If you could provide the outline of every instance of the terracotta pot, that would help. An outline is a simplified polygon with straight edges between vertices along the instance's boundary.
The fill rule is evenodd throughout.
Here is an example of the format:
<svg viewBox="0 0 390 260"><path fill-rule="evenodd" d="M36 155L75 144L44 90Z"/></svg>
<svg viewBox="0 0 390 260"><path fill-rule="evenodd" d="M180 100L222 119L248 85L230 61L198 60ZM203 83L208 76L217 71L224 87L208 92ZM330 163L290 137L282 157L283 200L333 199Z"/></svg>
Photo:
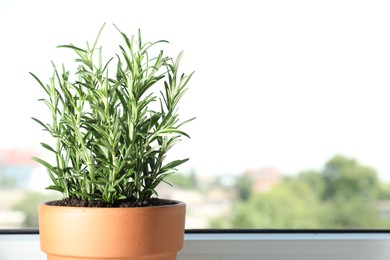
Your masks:
<svg viewBox="0 0 390 260"><path fill-rule="evenodd" d="M39 205L39 221L41 250L45 252L48 260L99 260L105 259L120 260L150 260L154 259L165 260L175 260L178 251L183 247L185 215L185 204L178 201L175 205L135 208L92 208L51 206L44 204Z"/></svg>

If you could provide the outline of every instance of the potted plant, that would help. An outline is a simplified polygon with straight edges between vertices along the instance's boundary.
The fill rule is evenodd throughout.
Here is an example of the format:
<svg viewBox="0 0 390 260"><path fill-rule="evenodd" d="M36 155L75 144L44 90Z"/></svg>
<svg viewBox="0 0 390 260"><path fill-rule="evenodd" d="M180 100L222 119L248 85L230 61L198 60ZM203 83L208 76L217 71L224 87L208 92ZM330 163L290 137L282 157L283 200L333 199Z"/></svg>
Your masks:
<svg viewBox="0 0 390 260"><path fill-rule="evenodd" d="M181 130L182 125L192 120L179 121L178 104L193 73L180 75L178 70L182 52L175 59L164 55L163 51L152 53L156 45L167 41L143 42L139 30L137 36L129 38L117 28L123 40L124 45L119 45L119 54L104 63L102 59L102 47L97 46L104 24L93 45L87 44L86 48L77 47L71 44L58 46L74 51L77 57L75 61L77 66L75 73L69 73L62 64L61 70L54 65L54 73L46 85L36 75L31 74L47 94L46 98L39 100L45 103L51 113L51 123L45 123L36 118L32 118L52 136L53 143L41 143L43 147L53 154L53 163L34 156L34 159L46 168L53 184L48 188L63 193L63 200L42 203L39 207L39 220L41 248L50 260L81 259L85 260L100 259L149 259L172 260L183 246L185 213L185 203L178 201L166 200L157 198L156 188L170 174L177 172L176 167L189 159L174 160L167 162L167 152L184 137L189 136Z"/></svg>

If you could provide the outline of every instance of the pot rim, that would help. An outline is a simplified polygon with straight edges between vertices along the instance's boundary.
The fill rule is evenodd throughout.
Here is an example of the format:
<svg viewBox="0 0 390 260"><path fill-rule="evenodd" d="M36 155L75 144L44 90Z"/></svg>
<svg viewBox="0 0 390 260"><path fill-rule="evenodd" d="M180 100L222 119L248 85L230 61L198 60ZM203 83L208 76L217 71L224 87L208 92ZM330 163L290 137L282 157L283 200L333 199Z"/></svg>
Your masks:
<svg viewBox="0 0 390 260"><path fill-rule="evenodd" d="M81 210L79 209L86 210L92 210L90 211L97 210L103 210L101 209L108 210L150 210L154 209L161 208L181 207L186 206L185 202L177 200L167 199L162 199L158 198L159 201L170 202L173 204L163 205L156 205L140 207L84 207L66 206L50 205L47 203L55 201L60 201L58 200L46 201L39 204L39 207L58 208L66 209L71 210Z"/></svg>

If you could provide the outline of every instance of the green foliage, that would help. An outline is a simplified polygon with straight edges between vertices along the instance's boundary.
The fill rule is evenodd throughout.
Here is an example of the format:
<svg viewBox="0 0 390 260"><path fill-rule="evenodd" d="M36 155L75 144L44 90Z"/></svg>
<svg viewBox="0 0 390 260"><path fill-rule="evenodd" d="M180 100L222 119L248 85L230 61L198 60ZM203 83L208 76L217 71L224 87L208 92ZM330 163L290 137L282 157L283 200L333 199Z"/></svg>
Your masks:
<svg viewBox="0 0 390 260"><path fill-rule="evenodd" d="M62 45L58 47L72 50L76 55L77 70L73 73L77 79L71 79L71 73L62 66L61 72L54 64L54 72L49 83L45 85L33 74L32 75L47 94L47 98L40 100L50 109L52 116L52 122L47 124L36 118L32 118L55 138L54 147L42 142L43 147L54 154L56 162L54 166L41 158L34 159L45 166L53 183L49 188L63 193L65 198L74 198L86 200L101 200L112 206L122 200L130 200L140 206L146 204L151 197L156 194L155 187L168 176L176 171L176 167L189 159L176 160L166 163L167 152L187 134L180 130L181 126L192 119L181 122L177 112L177 105L186 90L186 86L192 75L179 74L179 65L182 53L175 59L164 55L162 50L154 56L149 52L156 45L167 41L148 42L144 43L139 31L137 37L129 37L118 29L125 45L119 45L120 53L115 55L116 65L113 57L103 64L102 57L102 47L97 47L98 40L103 29L103 25L92 47L87 43L86 49L70 45Z"/></svg>
<svg viewBox="0 0 390 260"><path fill-rule="evenodd" d="M303 228L314 228L319 226L323 218L325 210L321 205L313 190L307 183L301 182L286 182L276 187L267 193L254 195L245 203L238 203L233 211L235 212L232 221L232 227L237 228Z"/></svg>
<svg viewBox="0 0 390 260"><path fill-rule="evenodd" d="M346 199L353 197L358 197L369 200L377 196L379 185L379 180L376 171L369 167L361 165L354 159L349 159L341 155L337 155L327 162L323 171L323 175L326 187L323 195L325 200L337 198L342 196Z"/></svg>
<svg viewBox="0 0 390 260"><path fill-rule="evenodd" d="M326 187L326 183L325 183L323 174L321 172L310 170L312 171L304 171L295 176L291 179L291 181L300 183L301 182L307 184L315 195L316 196L320 196L322 199L322 195L325 191Z"/></svg>
<svg viewBox="0 0 390 260"><path fill-rule="evenodd" d="M239 199L243 201L247 201L250 197L252 194L253 179L250 177L245 175L240 177L236 180L235 186L235 190L236 189L238 193Z"/></svg>
<svg viewBox="0 0 390 260"><path fill-rule="evenodd" d="M390 200L390 183L380 183L378 194L378 199L381 200Z"/></svg>
<svg viewBox="0 0 390 260"><path fill-rule="evenodd" d="M175 187L179 187L181 188L190 190L191 189L197 189L198 187L198 183L197 178L195 172L191 172L190 174L186 175L182 174L178 175L179 174L173 174L169 176L165 179L167 183L174 185Z"/></svg>
<svg viewBox="0 0 390 260"><path fill-rule="evenodd" d="M390 228L390 223L388 219L381 218L373 202L369 202L360 198L352 197L348 199L340 199L336 200L331 203L327 203L328 207L328 211L325 216L326 218L324 222L321 226L321 228L349 229L364 228Z"/></svg>
<svg viewBox="0 0 390 260"><path fill-rule="evenodd" d="M376 171L369 167L360 164L355 160L338 155L329 160L326 164L323 171L305 171L297 175L285 177L283 181L266 193L253 194L248 198L239 196L240 200L235 203L231 216L213 220L211 224L212 228L266 228L327 229L390 228L390 220L382 217L375 205L378 199L390 198L389 185L380 185ZM242 186L237 184L237 189Z"/></svg>
<svg viewBox="0 0 390 260"><path fill-rule="evenodd" d="M13 177L8 174L4 172L0 172L0 188L3 189L11 189L16 187L17 185L17 181Z"/></svg>
<svg viewBox="0 0 390 260"><path fill-rule="evenodd" d="M55 195L51 194L50 195L37 192L26 192L23 199L11 208L14 210L20 211L24 213L25 215L25 219L23 223L23 227L28 228L38 228L38 213L37 209L38 205L44 201L52 200L54 199L58 199Z"/></svg>

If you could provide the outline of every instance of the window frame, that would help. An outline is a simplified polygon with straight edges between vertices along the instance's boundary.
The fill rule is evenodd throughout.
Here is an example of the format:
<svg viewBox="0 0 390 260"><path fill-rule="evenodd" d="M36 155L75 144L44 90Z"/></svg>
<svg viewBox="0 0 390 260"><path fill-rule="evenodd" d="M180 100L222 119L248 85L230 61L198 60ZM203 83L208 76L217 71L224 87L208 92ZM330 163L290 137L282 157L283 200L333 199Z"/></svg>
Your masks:
<svg viewBox="0 0 390 260"><path fill-rule="evenodd" d="M212 259L223 259L230 260L237 259L244 260L265 258L275 260L287 259L292 260L319 260L332 259L355 260L379 260L390 259L390 230L384 230L238 230L186 230L184 247L178 256L178 260ZM23 259L36 260L42 260L46 257L39 249L39 232L36 228L27 230L0 230L0 260L19 260Z"/></svg>

